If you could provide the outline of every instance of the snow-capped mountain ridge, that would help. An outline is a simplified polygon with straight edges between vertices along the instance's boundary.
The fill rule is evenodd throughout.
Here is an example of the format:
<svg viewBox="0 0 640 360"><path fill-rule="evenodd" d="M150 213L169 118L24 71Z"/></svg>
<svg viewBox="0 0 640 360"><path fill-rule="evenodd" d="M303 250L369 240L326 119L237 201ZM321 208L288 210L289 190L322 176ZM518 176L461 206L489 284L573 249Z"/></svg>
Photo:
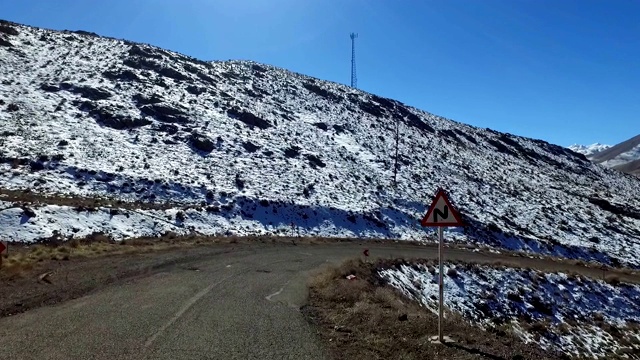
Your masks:
<svg viewBox="0 0 640 360"><path fill-rule="evenodd" d="M593 143L595 144L587 145L582 145L576 144L569 146L569 150L570 149L575 152L582 154L588 157L592 156L594 154L612 147L609 145L597 143Z"/></svg>
<svg viewBox="0 0 640 360"><path fill-rule="evenodd" d="M57 32L2 22L0 36L0 187L87 196L102 196L129 201L166 202L201 207L187 211L181 221L174 210L153 215L174 218L172 232L190 226L203 233L276 233L294 222L302 234L414 238L425 236L418 222L437 186L446 187L472 227L448 230L447 239L474 242L512 249L639 265L640 208L638 180L592 164L586 158L567 149L541 141L468 126L366 92L270 66L246 61L205 62L155 47L79 33ZM0 218L11 231L0 234L10 240L24 240L27 227L38 227L38 235L51 231L36 218L23 223L12 213ZM147 227L119 217L121 236L160 233L166 229L150 220ZM56 230L65 236L74 233L65 227ZM37 211L63 211L68 218L68 209L42 209ZM112 217L104 215L96 224L109 222ZM127 231L136 225L145 231Z"/></svg>
<svg viewBox="0 0 640 360"><path fill-rule="evenodd" d="M592 145L586 146L574 144L568 148L573 151L584 155L594 162L629 174L640 175L640 134L613 146L596 143Z"/></svg>
<svg viewBox="0 0 640 360"><path fill-rule="evenodd" d="M606 150L593 155L592 160L605 166L629 173L640 175L640 135L637 135Z"/></svg>

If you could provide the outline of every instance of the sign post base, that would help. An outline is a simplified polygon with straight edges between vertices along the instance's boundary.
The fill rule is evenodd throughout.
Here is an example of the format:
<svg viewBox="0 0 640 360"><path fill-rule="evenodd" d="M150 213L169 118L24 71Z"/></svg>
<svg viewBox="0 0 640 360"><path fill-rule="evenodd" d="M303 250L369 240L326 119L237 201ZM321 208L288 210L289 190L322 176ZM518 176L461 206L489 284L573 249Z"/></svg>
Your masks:
<svg viewBox="0 0 640 360"><path fill-rule="evenodd" d="M441 342L438 335L434 335L436 336L431 336L429 339L430 343L435 344L442 344L455 343L455 340L448 336L443 336L443 341Z"/></svg>

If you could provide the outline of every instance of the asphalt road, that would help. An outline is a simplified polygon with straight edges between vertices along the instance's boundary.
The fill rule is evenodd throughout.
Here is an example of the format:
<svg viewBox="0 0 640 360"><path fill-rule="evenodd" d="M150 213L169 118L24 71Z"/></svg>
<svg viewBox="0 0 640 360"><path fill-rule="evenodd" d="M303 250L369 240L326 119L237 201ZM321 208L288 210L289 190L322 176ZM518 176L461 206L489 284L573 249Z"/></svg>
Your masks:
<svg viewBox="0 0 640 360"><path fill-rule="evenodd" d="M356 244L326 244L322 245L249 246L232 252L222 251L189 263L177 264L146 276L107 286L78 299L0 319L0 359L111 359L324 359L327 355L314 330L305 320L299 310L306 300L306 278L326 264L339 262L349 257L360 256L363 246ZM437 257L437 248L387 244L368 244L372 257ZM597 276L597 271L577 268L573 265L531 259L515 258L526 265L551 270L571 270ZM459 260L494 261L502 256L450 249L446 253L446 258Z"/></svg>

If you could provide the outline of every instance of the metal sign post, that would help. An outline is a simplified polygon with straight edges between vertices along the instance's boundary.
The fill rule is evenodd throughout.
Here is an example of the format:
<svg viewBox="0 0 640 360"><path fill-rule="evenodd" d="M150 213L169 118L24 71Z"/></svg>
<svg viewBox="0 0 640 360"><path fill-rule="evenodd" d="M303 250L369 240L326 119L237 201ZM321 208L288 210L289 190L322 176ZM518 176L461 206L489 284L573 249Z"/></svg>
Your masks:
<svg viewBox="0 0 640 360"><path fill-rule="evenodd" d="M3 255L3 253L7 252L8 254L8 244L9 243L0 241L0 268L2 267Z"/></svg>
<svg viewBox="0 0 640 360"><path fill-rule="evenodd" d="M443 227L448 227L465 226L457 210L452 206L446 193L443 189L439 189L427 213L420 223L424 227L431 226L438 227L438 234L439 248L438 252L439 262L439 302L438 311L439 315L438 324L438 334L437 338L440 343L444 343L443 328L444 290L443 276L444 278L443 249L444 251Z"/></svg>
<svg viewBox="0 0 640 360"><path fill-rule="evenodd" d="M438 227L439 249L439 311L438 334L438 338L441 343L443 342L443 333L442 328L443 328L442 324L443 320L443 293L444 295L443 281L443 227Z"/></svg>

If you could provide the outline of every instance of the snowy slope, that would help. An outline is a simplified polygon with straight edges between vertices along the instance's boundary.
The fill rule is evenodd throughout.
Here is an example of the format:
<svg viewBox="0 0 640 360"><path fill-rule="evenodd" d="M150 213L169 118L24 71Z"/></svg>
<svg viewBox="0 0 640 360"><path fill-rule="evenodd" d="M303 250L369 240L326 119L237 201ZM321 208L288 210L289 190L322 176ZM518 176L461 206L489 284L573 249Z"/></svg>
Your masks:
<svg viewBox="0 0 640 360"><path fill-rule="evenodd" d="M640 266L640 190L638 179L592 164L583 156L559 146L454 122L362 91L269 66L245 61L205 62L154 47L80 33L58 32L6 23L0 29L0 188L146 202L170 202L176 209L187 206L202 215L203 233L276 233L295 223L303 234L342 236L413 238L425 235L418 222L438 185L447 188L470 226L447 230L447 240L477 243L503 248ZM37 218L19 218L9 232L0 226L0 236L12 241L31 240ZM393 187L396 124L399 130L398 184ZM18 214L14 208L0 218L15 222ZM72 227L57 225L60 235L72 236ZM52 233L52 226L39 222L43 235ZM186 224L173 218L175 225L186 231ZM117 231L114 237L137 233ZM47 209L68 215L66 209Z"/></svg>
<svg viewBox="0 0 640 360"><path fill-rule="evenodd" d="M445 307L460 314L471 322L488 329L495 328L504 329L506 325L527 342L534 342L546 349L551 349L582 358L609 358L614 354L638 354L640 350L640 304L637 300L640 296L640 286L626 284L612 285L600 280L587 279L580 276L561 273L542 273L538 271L500 267L494 268L485 266L445 264L444 299ZM424 264L405 264L379 272L380 276L407 296L416 300L436 313L437 307L439 274L436 266Z"/></svg>
<svg viewBox="0 0 640 360"><path fill-rule="evenodd" d="M582 154L589 158L590 157L595 154L599 152L607 149L611 147L612 146L608 145L597 143L593 143L595 144L587 145L582 145L576 144L569 146L569 150L570 149L575 152Z"/></svg>

